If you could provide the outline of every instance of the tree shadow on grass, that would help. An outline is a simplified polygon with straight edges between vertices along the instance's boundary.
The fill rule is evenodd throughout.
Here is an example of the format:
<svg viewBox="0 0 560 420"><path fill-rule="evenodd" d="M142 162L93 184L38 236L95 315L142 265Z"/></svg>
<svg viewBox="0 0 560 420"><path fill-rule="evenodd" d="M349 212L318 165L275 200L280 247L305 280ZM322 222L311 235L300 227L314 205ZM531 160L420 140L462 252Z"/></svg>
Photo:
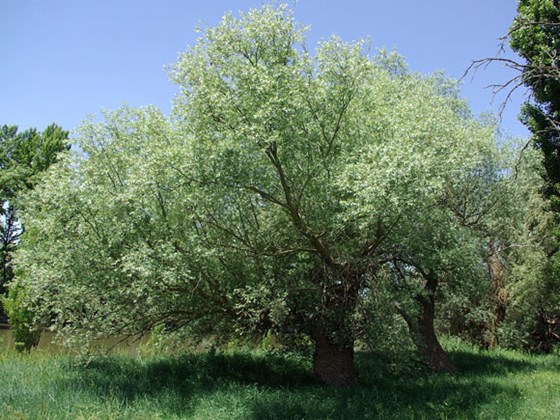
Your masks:
<svg viewBox="0 0 560 420"><path fill-rule="evenodd" d="M336 389L324 387L301 387L288 394L271 394L254 403L252 408L253 418L261 419L320 418L347 419L378 418L382 419L423 418L427 419L442 418L479 418L482 414L482 407L494 404L496 400L509 401L499 414L507 418L515 416L516 404L522 393L512 384L500 384L488 378L493 375L498 376L507 372L526 371L532 368L531 363L501 357L459 352L451 354L458 363L461 373L455 375L430 373L412 365L396 368L390 366L386 357L375 353L363 352L357 355L358 387L350 389Z"/></svg>
<svg viewBox="0 0 560 420"><path fill-rule="evenodd" d="M201 353L184 353L184 354L151 359L144 361L123 356L98 356L85 366L71 363L68 368L73 372L67 384L69 389L81 388L101 398L112 398L129 405L140 399L148 399L154 401L167 414L185 416L194 409L192 401L203 399L214 393L227 389L237 389L242 396L243 387L256 386L265 389L283 389L293 387L311 387L315 385L314 379L299 357L286 357L270 354L235 353L229 354Z"/></svg>
<svg viewBox="0 0 560 420"><path fill-rule="evenodd" d="M472 383L455 383L446 380L432 381L410 381L394 381L389 385L381 387L368 387L362 386L349 390L337 390L322 388L293 390L291 395L273 394L254 402L252 411L254 419L328 419L363 419L367 418L386 419L424 418L428 419L445 418L480 418L480 407L490 402L497 395L508 395L511 399L520 396L514 387L505 388L494 384L476 385Z"/></svg>
<svg viewBox="0 0 560 420"><path fill-rule="evenodd" d="M253 354L249 353L221 354L186 354L142 361L124 357L109 357L97 358L86 367L73 366L74 374L69 386L86 388L101 398L111 397L133 406L137 400L152 400L163 415L185 417L193 416L200 401L209 401L213 404L244 406L244 418L266 419L315 418L357 419L366 418L437 418L454 417L473 418L480 414L480 406L493 400L498 396L514 401L520 394L514 386L501 386L487 379L488 374L498 374L505 370L526 369L522 363L505 359L494 371L483 368L486 362L494 365L496 358L487 358L483 355L454 353L453 356L467 375L438 375L422 373L417 371L392 373L379 363L377 355L363 352L357 356L359 386L349 389L323 387L315 384L308 361L296 356Z"/></svg>
<svg viewBox="0 0 560 420"><path fill-rule="evenodd" d="M524 372L532 370L535 368L534 364L524 360L514 359L490 352L481 352L477 353L468 351L452 351L448 353L461 373L472 375L502 375L514 372Z"/></svg>
<svg viewBox="0 0 560 420"><path fill-rule="evenodd" d="M508 417L515 416L516 404L511 403L522 396L514 385L501 385L488 379L488 375L498 375L505 371L530 369L530 364L504 358L497 358L498 365L493 372L490 368L468 371L469 367L478 368L486 362L492 363L496 358L487 358L481 355L472 355L473 359L469 360L470 353L461 354L462 373L457 375L429 373L415 365L411 356L409 366L394 368L386 356L368 352L362 352L357 355L358 387L350 389L336 389L324 387L298 388L289 395L283 394L270 395L255 403L253 408L254 418L261 419L318 418L346 419L379 418L383 419L422 418L430 419L439 418L476 418L482 416L481 408L499 399L508 401L510 405L499 414Z"/></svg>

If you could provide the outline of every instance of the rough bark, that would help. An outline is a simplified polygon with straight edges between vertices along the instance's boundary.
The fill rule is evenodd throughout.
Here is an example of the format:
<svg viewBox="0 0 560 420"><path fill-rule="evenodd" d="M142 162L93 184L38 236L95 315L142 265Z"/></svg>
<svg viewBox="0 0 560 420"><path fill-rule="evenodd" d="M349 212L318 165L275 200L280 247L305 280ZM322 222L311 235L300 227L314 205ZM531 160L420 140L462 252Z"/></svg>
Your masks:
<svg viewBox="0 0 560 420"><path fill-rule="evenodd" d="M331 270L320 269L314 272L316 280L322 289L321 298L321 311L310 331L310 335L315 345L315 350L313 356L313 368L316 379L323 384L333 386L350 387L356 385L354 363L354 334L352 316L356 307L358 294L361 282L359 273L352 272L347 266L338 266Z"/></svg>
<svg viewBox="0 0 560 420"><path fill-rule="evenodd" d="M422 299L420 306L420 311L417 317L418 332L416 341L424 361L431 370L437 372L456 372L457 370L455 366L441 346L435 332L434 326L435 306L433 295Z"/></svg>
<svg viewBox="0 0 560 420"><path fill-rule="evenodd" d="M550 353L560 341L560 317L555 317L549 318L542 307L538 312L536 319L536 326L530 337L529 349L533 352L542 353Z"/></svg>
<svg viewBox="0 0 560 420"><path fill-rule="evenodd" d="M414 342L417 347L424 362L431 371L440 372L456 373L457 369L445 351L443 350L435 332L434 324L435 312L435 294L437 287L437 280L432 277L428 276L425 287L426 291L426 295L419 295L416 299L419 304L419 312L415 318L405 317L410 332Z"/></svg>
<svg viewBox="0 0 560 420"><path fill-rule="evenodd" d="M313 336L315 346L315 350L313 356L313 369L315 377L320 383L331 386L350 387L356 385L355 373L353 359L354 361L354 354L353 343L342 345L335 343L326 335L322 333L318 333Z"/></svg>

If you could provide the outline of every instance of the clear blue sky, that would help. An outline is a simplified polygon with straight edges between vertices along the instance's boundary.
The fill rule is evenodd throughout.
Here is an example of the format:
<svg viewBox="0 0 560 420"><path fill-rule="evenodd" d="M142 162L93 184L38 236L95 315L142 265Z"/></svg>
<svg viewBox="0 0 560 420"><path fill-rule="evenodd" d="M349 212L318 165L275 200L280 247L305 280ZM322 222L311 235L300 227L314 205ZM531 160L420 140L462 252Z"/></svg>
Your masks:
<svg viewBox="0 0 560 420"><path fill-rule="evenodd" d="M175 61L178 53L196 42L195 27L202 22L214 26L226 11L246 10L260 5L261 1L183 0L0 0L0 58L0 124L18 125L22 129L32 127L44 129L51 121L72 130L89 114L98 113L101 108L116 108L125 102L133 106L155 105L167 113L177 89L168 79L162 67ZM298 21L312 26L307 40L310 50L321 40L334 33L349 41L369 36L374 48L395 49L404 56L411 70L427 73L443 69L451 78L460 78L472 60L492 56L498 52L498 38L506 34L516 12L517 0L299 0L295 13ZM495 65L464 81L462 91L475 113L497 111L504 96L492 100L492 92L484 86L507 81L516 74L503 67ZM527 131L516 119L523 96L519 93L505 109L501 129L514 135L527 136Z"/></svg>

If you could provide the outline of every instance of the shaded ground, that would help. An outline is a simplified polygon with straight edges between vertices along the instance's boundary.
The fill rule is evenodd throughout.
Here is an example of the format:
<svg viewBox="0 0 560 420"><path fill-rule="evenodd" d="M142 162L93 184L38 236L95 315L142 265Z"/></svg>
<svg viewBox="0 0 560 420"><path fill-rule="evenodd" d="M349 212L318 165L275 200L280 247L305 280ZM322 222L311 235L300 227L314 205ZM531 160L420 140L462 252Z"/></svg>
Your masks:
<svg viewBox="0 0 560 420"><path fill-rule="evenodd" d="M443 418L543 418L560 412L557 400L560 393L560 364L557 357L532 357L510 352L481 352L466 347L451 349L451 356L461 370L460 375L430 375L413 365L397 368L382 357L371 353L358 353L357 360L359 386L351 389L338 389L316 386L307 359L296 355L284 355L248 353L188 354L151 358L145 360L114 356L96 358L87 366L81 366L66 359L57 359L50 369L46 368L47 361L20 360L0 367L0 389L9 390L0 395L0 412L33 417L38 414L52 418L88 416L96 418L207 418L280 419ZM33 369L46 378L28 382L17 375Z"/></svg>

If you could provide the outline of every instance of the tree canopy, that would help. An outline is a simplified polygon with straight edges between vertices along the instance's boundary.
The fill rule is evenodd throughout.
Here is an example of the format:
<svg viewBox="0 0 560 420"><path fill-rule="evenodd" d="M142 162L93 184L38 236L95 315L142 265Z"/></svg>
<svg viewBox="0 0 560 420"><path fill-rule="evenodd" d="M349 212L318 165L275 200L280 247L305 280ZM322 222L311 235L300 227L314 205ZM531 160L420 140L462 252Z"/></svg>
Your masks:
<svg viewBox="0 0 560 420"><path fill-rule="evenodd" d="M539 321L543 330L556 331L556 338L552 341L558 341L558 327L560 315L554 296L560 282L560 272L558 262L558 244L560 233L558 226L560 222L560 71L558 60L558 46L560 42L560 4L555 0L521 0L518 5L517 15L510 30L509 38L512 49L523 58L520 77L523 84L529 88L532 99L523 105L521 119L530 130L534 146L542 152L545 182L543 191L556 215L556 223L549 223L547 232L541 235L541 258L534 258L534 268L528 277L534 277L536 273L541 273L540 282L534 281L531 290L535 291L531 299L538 299L538 313L534 315Z"/></svg>
<svg viewBox="0 0 560 420"><path fill-rule="evenodd" d="M56 161L59 153L69 149L68 133L55 124L51 124L42 133L33 128L18 133L18 127L5 125L0 127L0 244L1 262L0 295L5 291L4 287L12 278L12 271L11 256L18 242L22 230L17 218L16 210L17 204L17 195L23 191L34 187L42 174L50 165Z"/></svg>
<svg viewBox="0 0 560 420"><path fill-rule="evenodd" d="M555 0L519 0L517 14L507 35L502 38L502 48L506 41L522 60L512 59L498 56L474 61L467 71L492 63L501 63L515 70L516 74L513 78L494 87L495 93L506 91L506 97L502 107L506 105L513 91L523 87L528 88L528 99L521 109L520 120L530 129L531 137L524 148L531 144L540 155L541 159L528 152L530 162L539 162L529 170L521 164L522 158L514 165L518 186L513 194L525 201L523 205L513 206L519 209L525 206L525 222L519 223L519 217L508 224L516 228L503 230L510 240L525 244L515 249L496 244L507 252L496 260L507 270L500 270L512 283L504 288L503 298L508 295L507 291L524 296L520 299L504 300L501 312L505 313L506 307L511 306L510 319L516 326L507 333L506 343L530 343L531 348L551 348L550 343L559 341L560 313L556 304L555 291L560 283L560 272L558 268L560 197L560 148L559 103L560 74L557 57L558 51L560 20L560 4ZM534 193L538 189L546 201L541 201ZM542 177L542 183L535 181L534 174ZM527 330L532 330L531 337L527 337ZM526 182L520 181L520 177L527 177Z"/></svg>
<svg viewBox="0 0 560 420"><path fill-rule="evenodd" d="M75 139L81 152L57 164L24 201L25 240L18 254L18 282L24 285L31 307L58 332L68 337L93 338L108 334L136 334L150 331L177 332L225 340L235 336L262 336L271 331L280 336L306 336L314 343L314 372L321 382L338 385L354 384L353 350L356 339L367 339L367 324L379 322L368 309L381 278L388 278L404 297L399 307L432 369L453 370L433 332L434 301L439 285L447 278L470 281L466 273L478 272L480 243L469 239L475 234L454 211L451 191L464 191L483 176L488 160L500 160L494 139L494 127L473 118L453 83L441 75L424 76L408 72L399 55L382 52L372 56L364 42L346 43L335 36L321 43L313 54L305 44L305 28L296 22L287 6L267 6L236 16L227 14L218 26L203 30L197 44L181 54L169 75L180 88L170 118L153 108L120 110L106 113L104 122L84 124Z"/></svg>
<svg viewBox="0 0 560 420"><path fill-rule="evenodd" d="M560 195L558 185L560 181L560 102L559 98L560 88L560 74L557 58L560 35L559 31L560 23L560 7L557 1L549 0L543 1L533 0L521 0L518 6L518 12L510 31L510 45L525 61L522 72L522 82L530 88L534 101L526 103L521 111L523 120L533 134L534 142L543 153L547 180L546 195L558 198Z"/></svg>

